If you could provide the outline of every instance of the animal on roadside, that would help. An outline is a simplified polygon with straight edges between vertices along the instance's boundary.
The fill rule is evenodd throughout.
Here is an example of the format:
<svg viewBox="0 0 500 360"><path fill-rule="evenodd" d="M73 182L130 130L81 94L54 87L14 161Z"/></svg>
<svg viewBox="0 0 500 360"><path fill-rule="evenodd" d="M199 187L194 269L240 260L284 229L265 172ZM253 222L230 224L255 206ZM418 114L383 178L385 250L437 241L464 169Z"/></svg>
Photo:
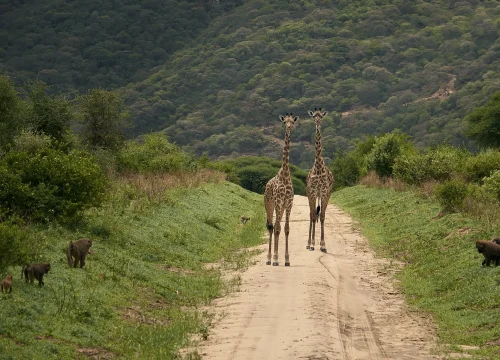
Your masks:
<svg viewBox="0 0 500 360"><path fill-rule="evenodd" d="M271 266L271 250L273 234L274 231L274 245L273 266L278 266L278 251L279 237L281 230L281 219L285 213L285 224L284 228L285 236L285 266L290 266L288 247L288 239L290 228L289 224L291 209L292 211L294 193L289 164L291 130L295 127L298 118L291 113L284 116L278 116L285 126L285 136L282 160L282 164L276 176L269 180L265 187L264 198L264 202L267 218L266 226L269 234L269 247L266 264ZM273 225L273 215L275 212L275 220Z"/></svg>
<svg viewBox="0 0 500 360"><path fill-rule="evenodd" d="M74 242L70 241L67 248L67 256L68 266L76 268L79 263L82 269L85 264L85 259L92 245L92 240L83 238L78 240Z"/></svg>
<svg viewBox="0 0 500 360"><path fill-rule="evenodd" d="M479 240L476 241L476 247L479 253L480 253L484 256L484 260L482 262L482 266L486 266L489 267L491 262L494 261L496 266L498 266L500 259L500 245L493 238L493 241ZM497 240L500 241L500 239Z"/></svg>
<svg viewBox="0 0 500 360"><path fill-rule="evenodd" d="M49 263L38 263L36 264L25 265L22 269L21 278L24 275L26 282L30 281L32 285L35 279L37 279L40 287L44 285L43 278L44 274L48 274L51 267Z"/></svg>
<svg viewBox="0 0 500 360"><path fill-rule="evenodd" d="M495 237L490 241L496 244L500 245L500 239L499 237ZM500 263L500 256L498 256L493 259L492 258L492 262L494 260L499 263Z"/></svg>
<svg viewBox="0 0 500 360"><path fill-rule="evenodd" d="M241 222L242 224L246 224L246 222L250 220L250 217L241 216Z"/></svg>
<svg viewBox="0 0 500 360"><path fill-rule="evenodd" d="M333 189L334 177L332 173L326 165L322 156L321 123L322 119L329 113L316 108L308 113L314 120L316 129L315 138L315 160L313 165L307 176L306 183L306 194L308 198L310 211L310 218L309 235L306 249L313 251L315 247L315 236L316 224L318 220L321 222L320 249L323 252L327 252L325 241L325 237L324 224L326 211L330 198Z"/></svg>
<svg viewBox="0 0 500 360"><path fill-rule="evenodd" d="M0 285L2 292L2 293L6 294L8 289L10 294L12 291L12 275L8 274L5 278L1 283Z"/></svg>

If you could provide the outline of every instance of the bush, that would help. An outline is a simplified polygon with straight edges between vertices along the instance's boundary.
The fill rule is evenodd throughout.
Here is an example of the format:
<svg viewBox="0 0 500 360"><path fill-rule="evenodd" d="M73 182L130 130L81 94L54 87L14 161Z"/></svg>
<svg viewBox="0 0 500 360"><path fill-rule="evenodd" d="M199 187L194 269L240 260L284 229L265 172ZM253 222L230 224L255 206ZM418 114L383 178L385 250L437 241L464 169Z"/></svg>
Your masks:
<svg viewBox="0 0 500 360"><path fill-rule="evenodd" d="M335 158L329 166L334 176L334 190L342 188L356 185L361 178L366 175L367 171L364 157L358 155L355 151L345 154L341 154Z"/></svg>
<svg viewBox="0 0 500 360"><path fill-rule="evenodd" d="M489 149L474 156L467 159L465 166L465 175L468 181L477 183L481 183L485 177L489 177L496 170L500 170L500 151L496 150Z"/></svg>
<svg viewBox="0 0 500 360"><path fill-rule="evenodd" d="M42 246L42 242L38 239L37 240L28 233L19 227L18 226L5 223L0 223L0 272L3 272L8 266L23 265L33 260L38 253Z"/></svg>
<svg viewBox="0 0 500 360"><path fill-rule="evenodd" d="M22 131L14 140L12 145L12 149L19 152L26 152L32 154L36 153L39 151L50 148L52 146L52 142L51 138L47 135L43 134L38 134L28 131Z"/></svg>
<svg viewBox="0 0 500 360"><path fill-rule="evenodd" d="M376 138L375 142L370 152L367 157L368 170L374 170L379 177L388 177L392 175L394 163L397 157L404 153L414 151L414 146L409 141L408 135L397 132L392 132Z"/></svg>
<svg viewBox="0 0 500 360"><path fill-rule="evenodd" d="M210 164L210 168L226 173L228 177L228 180L254 192L260 193L264 192L266 183L277 174L281 166L281 161L276 160L264 157L248 156L214 162ZM294 187L294 193L297 195L305 195L306 180L308 173L294 165L290 165L290 171L292 180Z"/></svg>
<svg viewBox="0 0 500 360"><path fill-rule="evenodd" d="M490 176L483 179L484 184L483 184L482 188L486 191L494 196L500 201L500 170L497 170Z"/></svg>
<svg viewBox="0 0 500 360"><path fill-rule="evenodd" d="M426 149L423 153L409 152L403 154L396 158L394 163L393 170L394 177L410 185L419 185L427 181L434 180L439 182L449 180L455 174L461 173L470 154L464 150L447 146L438 146L440 147Z"/></svg>
<svg viewBox="0 0 500 360"><path fill-rule="evenodd" d="M121 172L125 172L130 171L142 173L159 173L172 172L184 170L196 170L198 167L194 158L181 150L175 145L170 143L164 135L160 134L152 134L144 137L143 143L136 141L129 141L118 155L118 167Z"/></svg>
<svg viewBox="0 0 500 360"><path fill-rule="evenodd" d="M74 150L68 153L63 152L55 149L47 148L32 154L25 151L20 152L12 150L5 155L0 161L0 211L9 216L16 215L26 219L37 220L50 220L58 218L72 217L87 208L100 205L104 197L106 184L105 179L99 167L91 156L85 152Z"/></svg>
<svg viewBox="0 0 500 360"><path fill-rule="evenodd" d="M436 186L434 189L436 197L441 205L444 212L457 212L461 210L465 199L468 194L468 184L461 180L450 180Z"/></svg>

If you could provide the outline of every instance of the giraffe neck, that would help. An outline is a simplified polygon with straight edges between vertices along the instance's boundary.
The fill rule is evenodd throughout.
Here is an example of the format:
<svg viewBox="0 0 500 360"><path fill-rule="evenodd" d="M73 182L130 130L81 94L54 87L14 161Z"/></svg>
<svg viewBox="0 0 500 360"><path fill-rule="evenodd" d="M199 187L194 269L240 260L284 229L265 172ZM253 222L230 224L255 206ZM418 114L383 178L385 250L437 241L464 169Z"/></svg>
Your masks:
<svg viewBox="0 0 500 360"><path fill-rule="evenodd" d="M282 166L281 165L282 172L282 176L285 177L290 177L289 163L290 143L291 128L287 128L285 132L285 144L283 149Z"/></svg>
<svg viewBox="0 0 500 360"><path fill-rule="evenodd" d="M315 159L317 163L323 161L322 154L321 132L321 126L322 125L318 124L316 126L316 131L315 150Z"/></svg>

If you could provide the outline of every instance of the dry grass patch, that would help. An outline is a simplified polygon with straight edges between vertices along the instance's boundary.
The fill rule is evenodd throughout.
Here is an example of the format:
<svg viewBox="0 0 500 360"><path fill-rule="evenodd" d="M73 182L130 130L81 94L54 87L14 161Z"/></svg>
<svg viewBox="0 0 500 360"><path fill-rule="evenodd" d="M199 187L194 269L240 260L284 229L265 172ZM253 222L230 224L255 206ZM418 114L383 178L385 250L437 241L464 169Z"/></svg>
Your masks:
<svg viewBox="0 0 500 360"><path fill-rule="evenodd" d="M104 360L113 359L115 358L115 354L111 352L101 348L80 348L76 350L76 351L81 354L90 359L97 360Z"/></svg>
<svg viewBox="0 0 500 360"><path fill-rule="evenodd" d="M165 194L167 190L178 188L193 188L205 183L223 183L226 179L226 175L218 171L207 169L203 169L196 172L186 172L155 174L126 174L121 176L117 179L119 184L127 186L128 185L134 186L139 192L150 200L154 200L158 201L163 200Z"/></svg>
<svg viewBox="0 0 500 360"><path fill-rule="evenodd" d="M377 188L391 188L397 191L404 191L408 189L408 185L398 179L394 179L390 177L384 178L379 177L374 171L370 171L367 175L360 180L360 184L370 187Z"/></svg>
<svg viewBox="0 0 500 360"><path fill-rule="evenodd" d="M158 265L158 268L172 272L181 274L185 275L194 273L194 271L188 269L184 269L176 267L174 267L170 265Z"/></svg>
<svg viewBox="0 0 500 360"><path fill-rule="evenodd" d="M139 306L133 306L124 308L120 315L122 319L133 322L140 323L148 325L158 325L165 326L170 323L170 319L163 319L147 316L146 316Z"/></svg>

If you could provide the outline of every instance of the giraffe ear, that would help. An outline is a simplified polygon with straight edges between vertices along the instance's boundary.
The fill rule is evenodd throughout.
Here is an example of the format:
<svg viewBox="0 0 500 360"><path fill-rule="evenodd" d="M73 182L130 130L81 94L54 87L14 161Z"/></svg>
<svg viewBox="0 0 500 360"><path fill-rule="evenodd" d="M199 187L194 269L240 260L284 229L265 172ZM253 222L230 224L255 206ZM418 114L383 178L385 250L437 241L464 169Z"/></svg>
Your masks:
<svg viewBox="0 0 500 360"><path fill-rule="evenodd" d="M285 121L285 117L281 115L279 117L280 121L284 122Z"/></svg>
<svg viewBox="0 0 500 360"><path fill-rule="evenodd" d="M312 111L308 111L308 113L310 116L314 116L314 113Z"/></svg>
<svg viewBox="0 0 500 360"><path fill-rule="evenodd" d="M328 111L326 111L322 113L322 117L326 116L328 113Z"/></svg>
<svg viewBox="0 0 500 360"><path fill-rule="evenodd" d="M295 123L298 119L298 116L295 116L297 117L293 117L295 118L293 119Z"/></svg>

